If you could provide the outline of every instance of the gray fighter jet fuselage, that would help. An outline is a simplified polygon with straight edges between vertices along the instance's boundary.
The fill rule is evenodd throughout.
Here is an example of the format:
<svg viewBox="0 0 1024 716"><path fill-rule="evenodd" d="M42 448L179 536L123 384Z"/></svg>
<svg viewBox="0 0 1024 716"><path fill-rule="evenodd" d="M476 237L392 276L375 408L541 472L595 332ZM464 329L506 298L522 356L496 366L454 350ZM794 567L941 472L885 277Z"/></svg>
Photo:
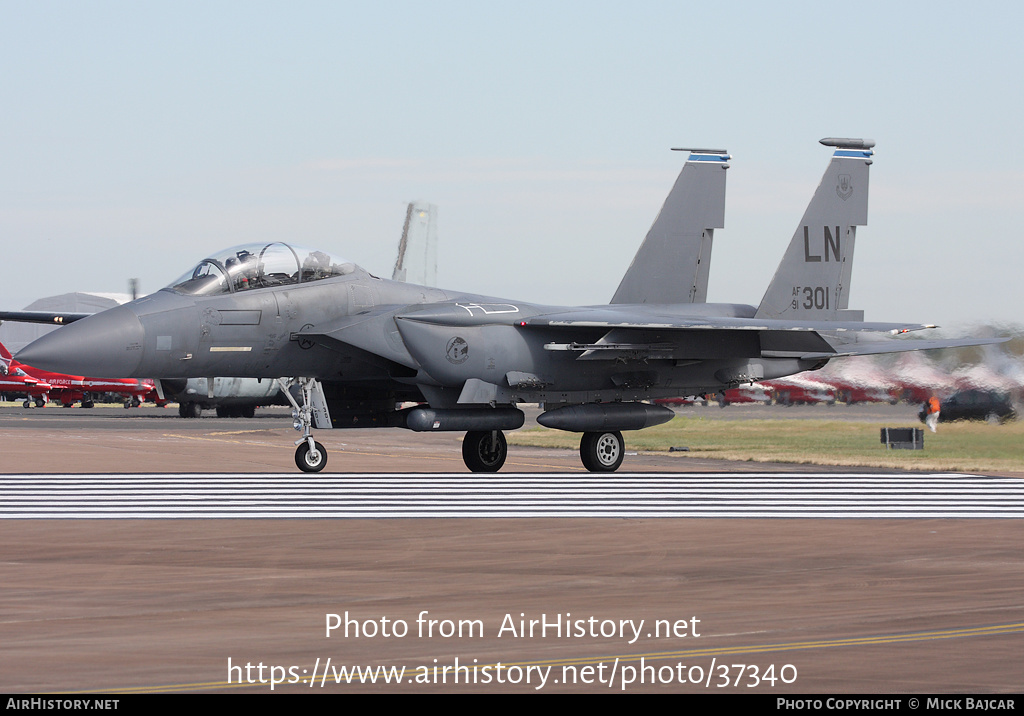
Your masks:
<svg viewBox="0 0 1024 716"><path fill-rule="evenodd" d="M447 291L378 278L354 266L352 273L315 283L266 288L209 297L184 295L169 288L64 327L59 335L74 342L74 364L96 374L169 379L221 375L258 378L294 374L325 381L386 382L396 390L418 397L419 387L464 391L466 381L478 380L499 386L485 403L519 401L583 390L604 401L624 399L626 394L656 397L732 383L714 378L726 368L762 358L762 345L771 340L748 326L757 308L738 304L615 305L579 307L546 306L505 299ZM808 369L822 360L767 359L765 378ZM809 332L787 340L804 351L828 350L828 345ZM702 329L706 319L735 319L735 331L718 330L712 340ZM642 366L653 359L673 362L651 371ZM681 332L674 323L684 319L694 330ZM771 320L756 323L770 333ZM613 338L617 328L623 340Z"/></svg>
<svg viewBox="0 0 1024 716"><path fill-rule="evenodd" d="M776 378L822 366L833 357L962 345L980 341L933 341L865 340L868 334L921 329L921 325L866 323L847 307L855 228L866 223L868 170L872 143L861 140L821 140L837 150L760 306L704 303L712 234L722 223L727 155L719 150L694 150L609 306L557 307L437 289L378 278L344 259L278 242L237 247L205 259L165 290L75 322L36 341L19 354L19 360L43 368L87 375L171 379L222 376L273 378L301 387L302 405L288 392L303 439L297 442L296 464L306 472L323 469L327 452L312 439L311 428L402 427L419 431L467 431L462 453L470 470L493 471L502 466L508 449L502 431L521 427L524 417L517 403L543 403L542 425L582 433L581 458L591 471L617 470L625 450L620 432L662 423L673 417L670 409L643 402L654 398L715 392L746 382Z"/></svg>

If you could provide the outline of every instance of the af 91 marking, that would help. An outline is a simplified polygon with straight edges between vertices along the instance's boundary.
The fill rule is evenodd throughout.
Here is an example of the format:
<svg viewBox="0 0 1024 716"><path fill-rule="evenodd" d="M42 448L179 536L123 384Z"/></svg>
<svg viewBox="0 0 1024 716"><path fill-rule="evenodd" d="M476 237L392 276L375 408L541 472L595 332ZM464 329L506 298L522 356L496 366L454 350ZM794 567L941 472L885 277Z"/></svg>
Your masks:
<svg viewBox="0 0 1024 716"><path fill-rule="evenodd" d="M792 307L796 308L826 310L830 309L829 287L819 286L808 286L806 287L794 287L793 294Z"/></svg>

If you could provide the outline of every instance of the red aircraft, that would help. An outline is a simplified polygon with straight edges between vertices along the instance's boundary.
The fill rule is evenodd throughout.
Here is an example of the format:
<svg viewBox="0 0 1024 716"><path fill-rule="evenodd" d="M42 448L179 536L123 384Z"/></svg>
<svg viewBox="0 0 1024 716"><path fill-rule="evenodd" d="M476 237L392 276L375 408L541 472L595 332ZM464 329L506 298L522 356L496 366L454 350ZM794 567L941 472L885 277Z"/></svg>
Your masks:
<svg viewBox="0 0 1024 716"><path fill-rule="evenodd" d="M28 375L18 364L12 365L12 359L10 354L2 344L0 344L0 393L11 394L24 397L23 407L28 408L34 403L38 407L44 405L51 388L50 384Z"/></svg>
<svg viewBox="0 0 1024 716"><path fill-rule="evenodd" d="M124 396L124 408L138 407L145 398L156 395L155 384L150 380L126 379L105 379L68 375L36 369L16 361L4 346L0 343L0 357L9 374L19 370L27 378L35 380L37 384L46 386L46 390L37 390L34 394L36 407L42 407L48 399L59 402L65 407L70 407L76 402L80 401L83 408L90 408L94 406L94 395L104 393L112 393ZM29 407L30 403L26 398L23 407ZM17 392L26 392L23 388Z"/></svg>
<svg viewBox="0 0 1024 716"><path fill-rule="evenodd" d="M806 372L789 376L784 378L761 382L760 385L770 389L774 393L776 404L782 405L826 403L830 405L834 404L837 399L836 391L831 385L810 377Z"/></svg>

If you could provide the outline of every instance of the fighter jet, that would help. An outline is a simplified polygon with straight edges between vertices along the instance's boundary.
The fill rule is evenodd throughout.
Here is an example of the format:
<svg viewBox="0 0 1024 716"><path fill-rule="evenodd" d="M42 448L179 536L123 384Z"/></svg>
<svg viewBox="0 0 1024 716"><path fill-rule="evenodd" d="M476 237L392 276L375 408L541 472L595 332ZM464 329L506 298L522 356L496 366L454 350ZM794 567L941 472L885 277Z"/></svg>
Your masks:
<svg viewBox="0 0 1024 716"><path fill-rule="evenodd" d="M23 396L23 408L30 408L33 404L37 407L44 407L48 393L53 388L50 384L28 374L12 357L4 345L0 342L0 394L7 396Z"/></svg>
<svg viewBox="0 0 1024 716"><path fill-rule="evenodd" d="M341 257L280 242L235 247L206 257L162 291L74 322L33 342L17 357L39 367L82 374L177 379L228 375L277 379L283 387L299 386L300 402L288 389L299 437L294 462L304 472L322 471L327 462L326 449L312 437L312 428L400 427L416 431L464 431L463 460L471 471L499 471L508 455L504 432L524 425L519 403L542 403L541 425L581 433L580 455L589 471L610 472L619 468L625 452L621 432L663 423L673 416L671 409L644 402L655 398L718 392L739 384L776 378L824 366L831 358L984 343L976 339L903 341L886 335L933 327L919 324L869 323L848 307L855 229L866 224L868 183L873 141L829 138L820 142L835 149L829 165L759 306L705 303L708 259L714 230L724 225L725 174L731 157L723 150L692 150L671 193L608 306L548 306L384 280Z"/></svg>
<svg viewBox="0 0 1024 716"><path fill-rule="evenodd" d="M437 287L437 255L438 243L437 206L426 202L416 201L408 203L401 239L398 246L396 262L393 270L392 279L431 287Z"/></svg>

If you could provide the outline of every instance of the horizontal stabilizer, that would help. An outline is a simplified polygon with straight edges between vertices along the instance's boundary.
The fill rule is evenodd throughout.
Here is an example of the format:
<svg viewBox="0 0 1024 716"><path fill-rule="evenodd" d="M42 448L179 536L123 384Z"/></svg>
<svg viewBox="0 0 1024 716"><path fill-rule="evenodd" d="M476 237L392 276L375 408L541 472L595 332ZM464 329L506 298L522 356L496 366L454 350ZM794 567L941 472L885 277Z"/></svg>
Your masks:
<svg viewBox="0 0 1024 716"><path fill-rule="evenodd" d="M961 339L943 339L927 340L905 339L891 339L876 341L866 341L854 344L838 345L835 353L808 353L801 356L803 360L897 353L924 350L942 349L973 346L997 344L1006 342L1010 338L993 338L989 339L971 338Z"/></svg>

